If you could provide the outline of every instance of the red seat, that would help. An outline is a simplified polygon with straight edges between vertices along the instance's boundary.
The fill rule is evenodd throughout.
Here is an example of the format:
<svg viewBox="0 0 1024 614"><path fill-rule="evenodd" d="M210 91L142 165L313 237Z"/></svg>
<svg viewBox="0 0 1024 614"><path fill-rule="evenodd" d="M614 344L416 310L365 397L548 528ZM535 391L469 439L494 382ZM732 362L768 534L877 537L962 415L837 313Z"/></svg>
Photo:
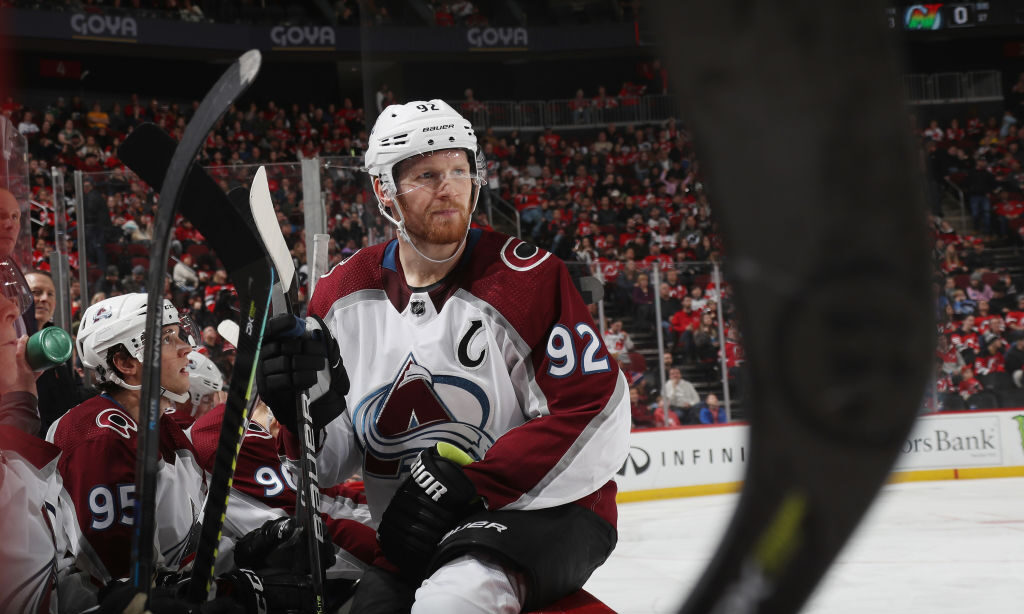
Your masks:
<svg viewBox="0 0 1024 614"><path fill-rule="evenodd" d="M131 267L133 268L140 265L147 269L149 268L149 258L140 256L138 257L133 257L131 260Z"/></svg>
<svg viewBox="0 0 1024 614"><path fill-rule="evenodd" d="M118 243L106 243L104 246L104 250L109 258L116 258L120 256L123 252L123 246Z"/></svg>
<svg viewBox="0 0 1024 614"><path fill-rule="evenodd" d="M148 257L150 252L150 248L143 244L139 243L132 243L127 245L127 253L131 258L144 257Z"/></svg>
<svg viewBox="0 0 1024 614"><path fill-rule="evenodd" d="M210 252L210 248L205 244L196 243L188 245L185 251L193 257L194 261L196 261L205 256Z"/></svg>
<svg viewBox="0 0 1024 614"><path fill-rule="evenodd" d="M644 356L637 352L628 352L629 364L629 370L635 372L646 372L646 360Z"/></svg>
<svg viewBox="0 0 1024 614"><path fill-rule="evenodd" d="M982 284L992 286L999 281L999 275L994 272L986 272L982 274Z"/></svg>
<svg viewBox="0 0 1024 614"><path fill-rule="evenodd" d="M954 283L957 288L965 290L969 286L969 282L970 278L968 274L958 274L954 276Z"/></svg>

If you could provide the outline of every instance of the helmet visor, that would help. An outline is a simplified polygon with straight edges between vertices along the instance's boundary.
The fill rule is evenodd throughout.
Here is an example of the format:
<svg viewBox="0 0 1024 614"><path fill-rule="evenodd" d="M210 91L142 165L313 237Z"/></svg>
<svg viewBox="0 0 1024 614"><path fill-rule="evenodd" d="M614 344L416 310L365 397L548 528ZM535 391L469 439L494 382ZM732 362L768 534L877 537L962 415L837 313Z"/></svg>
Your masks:
<svg viewBox="0 0 1024 614"><path fill-rule="evenodd" d="M417 154L396 164L394 173L398 197L418 191L426 191L432 194L446 187L459 194L469 194L476 176L473 165L464 149L448 149Z"/></svg>

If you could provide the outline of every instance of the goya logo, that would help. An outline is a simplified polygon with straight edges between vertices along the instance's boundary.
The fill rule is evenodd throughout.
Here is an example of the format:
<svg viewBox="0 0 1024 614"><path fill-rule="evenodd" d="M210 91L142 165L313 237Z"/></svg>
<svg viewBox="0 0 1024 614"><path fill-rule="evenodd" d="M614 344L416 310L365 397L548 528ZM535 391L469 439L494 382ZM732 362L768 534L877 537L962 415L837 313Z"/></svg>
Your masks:
<svg viewBox="0 0 1024 614"><path fill-rule="evenodd" d="M1024 415L1017 415L1012 418L1017 422L1021 438L1021 444L1024 449Z"/></svg>
<svg viewBox="0 0 1024 614"><path fill-rule="evenodd" d="M917 4L907 7L904 18L905 28L908 30L937 30L941 28L942 24L942 17L940 11L942 4L938 3L935 4Z"/></svg>

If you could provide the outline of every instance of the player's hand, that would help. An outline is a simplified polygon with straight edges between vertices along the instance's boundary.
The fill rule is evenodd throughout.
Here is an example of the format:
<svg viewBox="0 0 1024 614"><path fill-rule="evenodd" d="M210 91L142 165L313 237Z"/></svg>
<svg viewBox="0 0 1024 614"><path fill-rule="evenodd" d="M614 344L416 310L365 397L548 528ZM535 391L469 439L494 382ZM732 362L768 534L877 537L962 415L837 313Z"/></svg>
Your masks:
<svg viewBox="0 0 1024 614"><path fill-rule="evenodd" d="M240 568L253 569L261 569L271 567L305 570L309 558L307 552L307 540L295 516L283 516L266 522L260 527L246 534L236 543L233 553L235 565ZM334 562L334 552L332 543L320 542L320 560L325 572Z"/></svg>
<svg viewBox="0 0 1024 614"><path fill-rule="evenodd" d="M474 485L460 468L472 461L466 453L449 444L441 443L422 451L413 466L411 474L395 493L383 515L376 536L385 555L409 580L418 580L425 574L429 562L440 540L458 521L479 508L479 499Z"/></svg>
<svg viewBox="0 0 1024 614"><path fill-rule="evenodd" d="M218 600L229 600L241 606L247 614L271 614L316 611L315 602L309 575L288 569L274 568L268 568L257 571L246 569L236 569L216 579Z"/></svg>
<svg viewBox="0 0 1024 614"><path fill-rule="evenodd" d="M277 420L297 436L302 436L296 429L296 401L300 394L308 391L310 416L316 433L345 410L344 395L349 391L349 380L340 355L339 347L320 318L313 316L304 321L289 315L282 314L269 319L257 367L256 378L259 395L270 408Z"/></svg>

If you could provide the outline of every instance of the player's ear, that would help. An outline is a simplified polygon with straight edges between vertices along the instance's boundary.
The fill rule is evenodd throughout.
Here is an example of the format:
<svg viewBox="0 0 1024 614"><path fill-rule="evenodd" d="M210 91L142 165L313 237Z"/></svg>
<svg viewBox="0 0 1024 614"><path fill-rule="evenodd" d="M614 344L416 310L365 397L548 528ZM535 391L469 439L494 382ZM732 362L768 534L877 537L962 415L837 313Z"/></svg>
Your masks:
<svg viewBox="0 0 1024 614"><path fill-rule="evenodd" d="M387 207L393 206L392 194L390 192L379 177L373 177L373 189L378 199Z"/></svg>
<svg viewBox="0 0 1024 614"><path fill-rule="evenodd" d="M133 357L126 351L116 351L111 358L111 363L124 378L127 378L141 373L142 363Z"/></svg>

